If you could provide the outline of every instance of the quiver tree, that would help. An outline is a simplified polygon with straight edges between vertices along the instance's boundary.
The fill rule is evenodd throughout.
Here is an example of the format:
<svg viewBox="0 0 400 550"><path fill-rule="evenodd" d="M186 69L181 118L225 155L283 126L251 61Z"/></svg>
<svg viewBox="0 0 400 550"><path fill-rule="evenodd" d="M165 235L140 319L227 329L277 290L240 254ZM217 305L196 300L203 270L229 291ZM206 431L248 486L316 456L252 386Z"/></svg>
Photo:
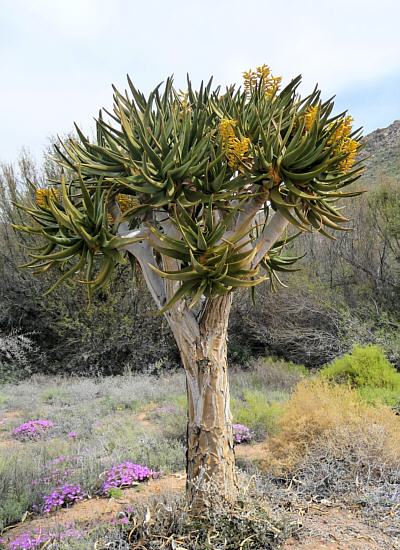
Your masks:
<svg viewBox="0 0 400 550"><path fill-rule="evenodd" d="M178 345L186 375L188 396L188 444L187 461L188 497L197 507L205 504L200 481L211 478L220 485L221 494L234 499L236 482L227 372L227 327L233 292L238 288L255 286L267 279L278 280L278 272L291 270L296 257L285 256L285 245L305 231L315 230L329 237L331 230L347 229L342 225L349 221L336 206L339 199L358 194L341 190L359 178L361 168L354 164L361 132L352 130L351 118L344 113L333 116L333 100L323 102L317 88L303 100L297 92L302 77L296 78L280 91L280 79L272 76L267 65L244 74L245 87L212 88L211 80L196 91L188 79L186 93L176 92L171 79L158 86L146 98L128 79L129 91L122 94L114 88L114 111L98 115L96 141L90 142L77 127L77 138L60 145L57 157L65 172L61 180L36 189L36 202L19 206L32 216L35 224L16 228L43 237L44 245L31 251L31 261L24 266L37 273L56 267L62 272L56 286L69 279L86 285L89 295L107 283L115 266L128 260L139 267L159 313L165 316Z"/></svg>

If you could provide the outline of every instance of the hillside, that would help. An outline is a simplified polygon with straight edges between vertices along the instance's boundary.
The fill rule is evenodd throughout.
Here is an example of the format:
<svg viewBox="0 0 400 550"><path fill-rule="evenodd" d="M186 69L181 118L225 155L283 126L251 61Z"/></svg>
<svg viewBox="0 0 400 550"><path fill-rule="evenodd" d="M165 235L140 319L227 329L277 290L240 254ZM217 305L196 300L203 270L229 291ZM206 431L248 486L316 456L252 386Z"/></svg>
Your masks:
<svg viewBox="0 0 400 550"><path fill-rule="evenodd" d="M392 124L385 128L375 130L366 136L364 140L364 148L360 156L365 159L366 171L362 180L371 184L382 178L389 177L394 177L400 182L400 120L395 120Z"/></svg>

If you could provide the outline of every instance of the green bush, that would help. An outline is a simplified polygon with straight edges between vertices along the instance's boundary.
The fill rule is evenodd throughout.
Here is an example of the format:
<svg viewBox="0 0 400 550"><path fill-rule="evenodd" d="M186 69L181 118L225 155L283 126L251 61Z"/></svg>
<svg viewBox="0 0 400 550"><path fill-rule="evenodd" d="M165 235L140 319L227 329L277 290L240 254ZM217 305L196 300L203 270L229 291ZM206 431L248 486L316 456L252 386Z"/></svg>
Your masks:
<svg viewBox="0 0 400 550"><path fill-rule="evenodd" d="M248 390L244 390L242 400L233 400L232 406L234 421L243 424L250 428L255 432L256 436L260 438L268 434L274 433L277 427L277 421L282 411L282 392L273 392L269 395L257 390L253 391Z"/></svg>
<svg viewBox="0 0 400 550"><path fill-rule="evenodd" d="M385 404L397 408L400 404L400 375L387 359L381 347L374 345L364 346L366 347L355 346L351 354L347 354L337 359L329 365L323 368L320 372L320 376L337 383L346 383L358 391L358 392L365 401L372 404L379 403Z"/></svg>
<svg viewBox="0 0 400 550"><path fill-rule="evenodd" d="M388 405L400 414L400 392L398 389L394 390L385 388L368 387L358 388L358 392L362 399L369 404L381 404Z"/></svg>

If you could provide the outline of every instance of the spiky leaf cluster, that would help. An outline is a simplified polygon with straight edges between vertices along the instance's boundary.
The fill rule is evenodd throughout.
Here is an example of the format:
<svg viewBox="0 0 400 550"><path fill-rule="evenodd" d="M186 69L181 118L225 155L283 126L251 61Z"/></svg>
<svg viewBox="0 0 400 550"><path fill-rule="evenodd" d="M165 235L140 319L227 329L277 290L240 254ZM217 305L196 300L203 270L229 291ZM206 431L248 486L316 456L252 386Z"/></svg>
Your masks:
<svg viewBox="0 0 400 550"><path fill-rule="evenodd" d="M229 237L225 237L229 228L229 223L238 208L233 209L228 216L216 223L213 214L212 205L206 205L204 224L197 224L179 204L171 218L183 237L182 240L173 238L162 233L152 226L151 230L157 239L153 246L159 253L180 261L180 269L173 271L165 271L152 267L163 278L174 281L180 281L182 284L171 300L164 307L161 312L165 311L181 298L185 296L192 296L189 307L194 307L203 295L207 297L226 294L236 288L245 287L250 288L264 281L267 277L258 277L258 269L248 269L256 252L251 246L251 241L247 236L248 231L238 232Z"/></svg>
<svg viewBox="0 0 400 550"><path fill-rule="evenodd" d="M77 138L60 144L58 158L65 171L68 184L62 183L62 199L49 195L45 202L27 210L39 225L22 229L42 234L48 242L28 266L37 269L47 269L56 263L77 259L62 276L64 280L87 266L86 279L95 288L108 278L116 262L123 261L122 242L118 235L119 223L124 222L129 228L148 227L154 236L156 253L178 260L175 272L164 271L160 261L158 271L162 277L182 282L174 298L191 295L191 306L203 295L223 294L241 286L252 286L263 280L254 264L254 242L257 237L256 221L243 232L234 232L229 224L255 197L266 214L271 210L281 213L292 225L303 231L314 230L331 237L329 230L347 229L343 224L348 220L336 206L339 199L353 196L358 193L342 191L360 176L362 168L355 163L361 131L353 131L347 114L333 115L333 100L322 101L318 88L303 100L297 92L302 78L297 77L280 91L280 77L272 77L267 66L245 73L245 87L212 88L212 80L195 91L188 78L187 91L182 94L174 89L172 79L168 79L163 87L159 84L147 97L138 90L128 77L129 90L123 94L114 88L114 110L101 114L96 122L97 138L93 143L77 128ZM275 272L287 270L296 259L282 257L285 242L279 243L260 264L273 277ZM123 215L112 221L107 211L121 193L126 197ZM172 220L178 237L166 235L159 216ZM93 258L98 254L103 261L99 279L92 279Z"/></svg>
<svg viewBox="0 0 400 550"><path fill-rule="evenodd" d="M32 270L35 274L44 272L55 266L59 267L62 273L59 279L47 292L51 292L66 280L75 276L88 285L89 294L101 288L106 283L116 264L127 262L119 249L128 242L135 242L135 239L122 239L111 232L105 207L105 192L99 185L91 197L82 183L80 187L81 193L76 195L76 189L66 183L64 176L60 183L61 189L36 189L36 203L29 206L19 205L19 207L28 213L36 222L34 226L13 225L15 229L44 237L45 245L34 248L29 255L33 260L21 266ZM95 257L99 257L100 265L95 266ZM95 278L92 277L96 267L97 274Z"/></svg>

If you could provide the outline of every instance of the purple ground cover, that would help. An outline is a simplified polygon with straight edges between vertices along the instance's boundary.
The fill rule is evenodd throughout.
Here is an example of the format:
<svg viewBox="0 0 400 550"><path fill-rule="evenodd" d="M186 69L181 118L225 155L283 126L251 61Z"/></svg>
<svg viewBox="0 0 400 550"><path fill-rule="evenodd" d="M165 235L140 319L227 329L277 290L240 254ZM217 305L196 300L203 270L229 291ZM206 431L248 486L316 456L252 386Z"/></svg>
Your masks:
<svg viewBox="0 0 400 550"><path fill-rule="evenodd" d="M81 501L86 496L82 490L79 484L74 485L70 484L66 484L53 490L50 494L43 497L43 513L49 513L59 508Z"/></svg>
<svg viewBox="0 0 400 550"><path fill-rule="evenodd" d="M144 466L130 462L123 462L113 467L105 472L103 484L101 490L103 494L107 493L111 488L125 487L129 487L138 482L144 481L158 476L158 474L146 466Z"/></svg>
<svg viewBox="0 0 400 550"><path fill-rule="evenodd" d="M12 431L12 435L16 438L20 440L32 440L36 439L54 427L54 423L49 420L38 419L36 420L30 420L24 423L17 427Z"/></svg>
<svg viewBox="0 0 400 550"><path fill-rule="evenodd" d="M82 537L83 533L73 527L69 527L60 533L55 534L50 532L48 533L40 531L36 531L29 533L24 533L16 537L15 539L8 543L7 550L34 550L40 548L45 543L49 541L62 541L66 539L77 539Z"/></svg>
<svg viewBox="0 0 400 550"><path fill-rule="evenodd" d="M233 432L234 442L237 444L246 443L250 442L252 438L252 434L250 430L247 426L240 424L233 424L232 429L233 427Z"/></svg>

